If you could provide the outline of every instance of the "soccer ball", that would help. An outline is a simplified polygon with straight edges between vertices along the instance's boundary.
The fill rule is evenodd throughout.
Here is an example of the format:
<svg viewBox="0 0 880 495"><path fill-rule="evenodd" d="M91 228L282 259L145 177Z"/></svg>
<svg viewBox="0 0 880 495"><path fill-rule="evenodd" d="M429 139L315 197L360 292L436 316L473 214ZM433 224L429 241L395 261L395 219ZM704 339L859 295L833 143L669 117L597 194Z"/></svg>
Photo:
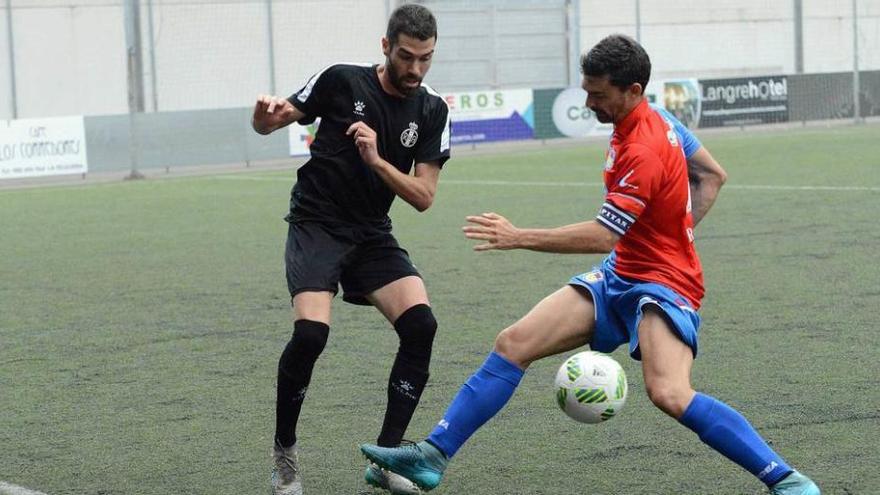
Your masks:
<svg viewBox="0 0 880 495"><path fill-rule="evenodd" d="M556 397L557 403L566 415L579 422L592 424L603 422L615 416L625 404L628 388L625 373L620 364L608 355L592 351L584 351L570 357L560 367L555 378Z"/></svg>

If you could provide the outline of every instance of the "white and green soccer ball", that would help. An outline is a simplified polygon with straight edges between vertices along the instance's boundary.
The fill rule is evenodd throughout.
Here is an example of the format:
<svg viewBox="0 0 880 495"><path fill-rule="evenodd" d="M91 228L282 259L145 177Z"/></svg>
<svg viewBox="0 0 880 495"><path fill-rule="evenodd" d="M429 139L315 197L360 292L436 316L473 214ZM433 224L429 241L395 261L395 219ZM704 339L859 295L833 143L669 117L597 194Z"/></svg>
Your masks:
<svg viewBox="0 0 880 495"><path fill-rule="evenodd" d="M584 351L570 357L560 367L555 378L556 402L566 415L579 422L593 424L603 422L615 416L625 404L628 388L625 372L619 363L608 355L593 351Z"/></svg>

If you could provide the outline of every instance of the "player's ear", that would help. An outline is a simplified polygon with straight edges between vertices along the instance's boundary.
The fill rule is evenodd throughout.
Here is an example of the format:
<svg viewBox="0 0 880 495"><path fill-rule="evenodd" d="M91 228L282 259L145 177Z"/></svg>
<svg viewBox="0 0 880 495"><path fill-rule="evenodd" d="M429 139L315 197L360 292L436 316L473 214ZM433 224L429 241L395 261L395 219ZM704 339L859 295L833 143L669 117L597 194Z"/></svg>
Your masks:
<svg viewBox="0 0 880 495"><path fill-rule="evenodd" d="M644 94L644 90L643 86L639 83L633 83L628 89L629 92L634 96L641 96Z"/></svg>
<svg viewBox="0 0 880 495"><path fill-rule="evenodd" d="M382 52L386 57L390 56L391 46L391 44L387 37L383 36L381 39Z"/></svg>

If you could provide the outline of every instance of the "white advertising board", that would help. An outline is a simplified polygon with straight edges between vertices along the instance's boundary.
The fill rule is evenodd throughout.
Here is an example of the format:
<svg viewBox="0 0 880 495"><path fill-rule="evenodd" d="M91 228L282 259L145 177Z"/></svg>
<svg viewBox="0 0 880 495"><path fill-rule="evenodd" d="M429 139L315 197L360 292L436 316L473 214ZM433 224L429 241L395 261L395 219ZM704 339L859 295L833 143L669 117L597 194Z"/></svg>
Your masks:
<svg viewBox="0 0 880 495"><path fill-rule="evenodd" d="M85 173L88 171L84 120L82 116L52 118L8 120L0 122L0 179L9 179Z"/></svg>

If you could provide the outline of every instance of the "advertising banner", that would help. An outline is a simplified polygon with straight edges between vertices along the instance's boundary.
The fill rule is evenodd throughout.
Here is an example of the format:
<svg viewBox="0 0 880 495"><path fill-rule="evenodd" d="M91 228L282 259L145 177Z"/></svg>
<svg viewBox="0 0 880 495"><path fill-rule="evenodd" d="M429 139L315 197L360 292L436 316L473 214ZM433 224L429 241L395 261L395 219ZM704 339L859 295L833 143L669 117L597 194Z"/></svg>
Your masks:
<svg viewBox="0 0 880 495"><path fill-rule="evenodd" d="M697 79L683 79L679 80L664 80L660 85L661 89L655 104L662 106L686 127L694 130L700 124L701 102L700 85Z"/></svg>
<svg viewBox="0 0 880 495"><path fill-rule="evenodd" d="M86 147L84 120L82 116L38 119L25 119L0 121L0 180L70 174L86 173L88 169Z"/></svg>
<svg viewBox="0 0 880 495"><path fill-rule="evenodd" d="M532 89L512 89L451 93L443 96L449 106L452 123L451 136L451 143L471 143L530 139L534 137L533 93Z"/></svg>
<svg viewBox="0 0 880 495"><path fill-rule="evenodd" d="M314 123L304 126L294 122L288 126L289 152L290 156L306 156L310 154L309 148L314 140L318 128L320 123L320 118L317 118Z"/></svg>
<svg viewBox="0 0 880 495"><path fill-rule="evenodd" d="M585 105L587 94L582 88L564 88L559 89L535 90L535 138L542 139L565 137L611 136L613 125L600 123L592 112Z"/></svg>
<svg viewBox="0 0 880 495"><path fill-rule="evenodd" d="M451 129L451 142L455 144L532 139L534 135L533 94L532 89L512 89L451 93L443 96L449 106L452 124ZM295 123L289 126L289 151L291 156L308 155L310 146L314 139L319 123L320 118L313 124L305 127Z"/></svg>
<svg viewBox="0 0 880 495"><path fill-rule="evenodd" d="M701 92L699 127L736 126L754 124L785 122L789 120L788 85L787 76L758 76L749 78L699 80Z"/></svg>

